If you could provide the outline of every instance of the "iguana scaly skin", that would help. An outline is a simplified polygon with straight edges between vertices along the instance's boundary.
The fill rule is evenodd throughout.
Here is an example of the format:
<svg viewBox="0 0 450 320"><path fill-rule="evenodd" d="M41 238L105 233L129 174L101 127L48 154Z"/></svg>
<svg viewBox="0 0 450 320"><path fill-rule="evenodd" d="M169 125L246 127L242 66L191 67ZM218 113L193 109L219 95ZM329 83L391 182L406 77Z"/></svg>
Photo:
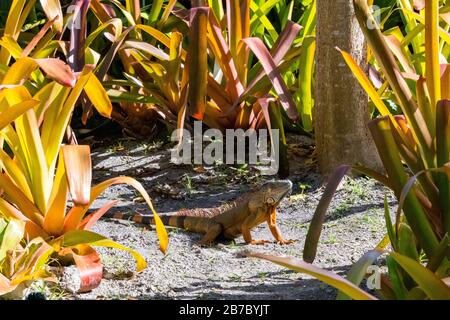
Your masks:
<svg viewBox="0 0 450 320"><path fill-rule="evenodd" d="M276 208L283 198L291 192L292 188L292 183L288 180L272 181L267 182L261 187L255 191L249 192L234 200L216 208L206 209L184 209L173 215L164 215L160 216L164 224L168 226L179 228L192 232L204 234L199 244L206 245L215 241L220 235L228 239L234 239L242 234L246 244L264 244L270 241L265 240L253 240L251 234L251 229L264 222L267 222L270 230L277 243L282 244L291 244L294 240L284 240L276 224ZM138 223L149 224L155 224L152 217L137 215L120 213L118 214L107 214L104 216L115 219L130 220Z"/></svg>

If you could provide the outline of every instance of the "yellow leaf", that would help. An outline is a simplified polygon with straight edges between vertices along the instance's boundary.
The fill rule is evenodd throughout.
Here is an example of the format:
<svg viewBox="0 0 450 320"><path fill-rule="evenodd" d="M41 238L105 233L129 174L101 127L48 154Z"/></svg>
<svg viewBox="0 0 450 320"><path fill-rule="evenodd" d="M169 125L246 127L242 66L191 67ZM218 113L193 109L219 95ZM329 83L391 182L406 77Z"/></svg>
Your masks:
<svg viewBox="0 0 450 320"><path fill-rule="evenodd" d="M0 114L0 130L4 129L7 126L12 122L18 117L28 110L32 108L33 108L39 104L39 101L38 101L32 99L25 101L12 106L8 109Z"/></svg>
<svg viewBox="0 0 450 320"><path fill-rule="evenodd" d="M365 74L357 64L354 60L352 56L346 52L338 49L342 55L344 59L356 78L368 94L371 99L382 116L386 116L391 114L373 86L370 81Z"/></svg>
<svg viewBox="0 0 450 320"><path fill-rule="evenodd" d="M127 251L131 253L136 260L137 264L137 271L141 271L146 268L146 263L143 257L136 251L119 244L100 235L96 233L90 231L84 230L75 230L67 233L54 241L54 247L73 247L81 244L85 244L93 246L99 246L115 248Z"/></svg>
<svg viewBox="0 0 450 320"><path fill-rule="evenodd" d="M79 77L75 85L66 99L67 91L63 90L58 93L58 98L56 108L52 113L52 124L46 126L46 120L44 120L45 132L47 139L44 140L44 130L43 133L43 144L45 147L46 157L49 168L54 168L62 141L74 107L83 90L83 89L89 78L91 72L91 68L85 67Z"/></svg>
<svg viewBox="0 0 450 320"><path fill-rule="evenodd" d="M104 117L111 118L112 106L111 102L104 88L101 83L95 75L91 73L87 82L84 89L90 100L99 113Z"/></svg>
<svg viewBox="0 0 450 320"><path fill-rule="evenodd" d="M16 205L25 216L34 222L40 227L43 226L43 217L39 210L36 207L23 193L11 180L6 174L0 172L0 184L2 187L4 193L12 203Z"/></svg>
<svg viewBox="0 0 450 320"><path fill-rule="evenodd" d="M24 193L29 199L33 199L28 183L27 179L24 173L15 161L2 149L0 149L0 160L3 166L5 171L12 180Z"/></svg>
<svg viewBox="0 0 450 320"><path fill-rule="evenodd" d="M11 54L13 58L17 60L21 55L23 50L22 49L17 42L12 36L6 35L1 38L0 42L0 46L6 49Z"/></svg>
<svg viewBox="0 0 450 320"><path fill-rule="evenodd" d="M13 219L8 222L6 227L2 232L2 240L0 244L0 262L4 259L8 251L15 250L21 241L23 237L24 233L25 223L22 221Z"/></svg>
<svg viewBox="0 0 450 320"><path fill-rule="evenodd" d="M67 180L62 152L61 150L60 154L58 166L54 180L52 190L48 204L49 209L45 215L44 222L44 228L46 232L52 235L57 236L61 235L63 230L64 225L64 221L66 210L67 205L68 191Z"/></svg>
<svg viewBox="0 0 450 320"><path fill-rule="evenodd" d="M440 45L439 40L439 1L426 1L425 6L425 40L426 74L426 80L430 96L432 108L434 108L441 97L440 78L439 46Z"/></svg>
<svg viewBox="0 0 450 320"><path fill-rule="evenodd" d="M37 69L38 65L36 61L31 58L25 57L19 59L9 68L2 81L2 84L6 85L10 85L21 84L30 77L31 73Z"/></svg>
<svg viewBox="0 0 450 320"><path fill-rule="evenodd" d="M11 4L10 8L3 33L5 35L11 36L16 40L18 35L18 30L20 30L20 23L22 12L24 8L26 1L24 0L13 0ZM11 55L6 48L1 48L0 53L0 64L9 65Z"/></svg>

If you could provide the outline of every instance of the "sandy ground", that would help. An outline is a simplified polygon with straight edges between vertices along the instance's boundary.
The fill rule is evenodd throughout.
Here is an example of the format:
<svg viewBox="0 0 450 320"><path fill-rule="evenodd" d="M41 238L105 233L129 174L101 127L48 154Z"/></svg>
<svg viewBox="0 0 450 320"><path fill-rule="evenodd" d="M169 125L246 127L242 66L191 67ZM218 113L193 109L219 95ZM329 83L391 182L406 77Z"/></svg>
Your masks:
<svg viewBox="0 0 450 320"><path fill-rule="evenodd" d="M201 236L180 230L170 230L170 246L166 257L159 251L156 233L147 227L126 221L102 220L92 230L122 244L138 250L148 262L148 268L139 274L134 274L135 262L129 254L118 250L99 248L104 266L104 279L98 288L88 293L80 294L71 294L63 278L60 289L52 288L52 297L71 299L334 299L337 293L334 289L306 275L293 272L271 263L253 258L241 258L236 254L245 249L274 254L301 257L308 225L323 191L320 178L315 169L312 141L306 137L289 136L289 146L291 174L289 178L294 184L293 194L281 203L278 210L278 224L285 238L298 240L293 245L281 246L273 243L262 246L246 246L242 237L231 243L227 242L204 248L195 245ZM189 166L176 166L169 163L170 152L166 147L156 143L139 143L132 141L117 141L108 147L93 148L94 178L96 182L119 175L130 175L142 182L153 198L156 211L161 214L175 211L182 208L213 207L237 196L271 177L259 177L253 168L233 168L222 166L208 168ZM322 235L315 264L344 275L354 263L367 251L373 248L384 237L383 201L386 194L392 209L396 206L395 200L389 190L372 180L365 178L349 179L341 185L332 203ZM113 199L121 201L113 210L120 212L133 212L148 213L148 208L141 202L137 193L130 186L112 186L94 205L94 209ZM252 231L254 239L273 239L266 225L261 225Z"/></svg>

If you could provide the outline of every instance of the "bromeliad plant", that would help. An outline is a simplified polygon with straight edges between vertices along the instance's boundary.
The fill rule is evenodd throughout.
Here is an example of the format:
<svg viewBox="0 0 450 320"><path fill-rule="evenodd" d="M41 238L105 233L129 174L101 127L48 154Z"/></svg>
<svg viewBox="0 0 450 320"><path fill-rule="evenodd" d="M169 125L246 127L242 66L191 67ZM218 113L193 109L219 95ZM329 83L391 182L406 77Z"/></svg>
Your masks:
<svg viewBox="0 0 450 320"><path fill-rule="evenodd" d="M141 19L135 19L133 14L126 14L126 8L115 2L111 2L125 17L131 28L118 53L123 65L127 80L109 81L105 83L116 100L125 99L130 103L135 99L134 109L139 109L136 104L147 104L147 108L156 111L169 126L182 126L187 114L203 121L208 125L217 129L256 127L264 125L268 112L263 111L260 104L267 105L268 93L284 98L275 100L284 107L289 118L296 121L300 112L311 131L312 86L311 82L313 67L315 11L314 1L310 1L301 22L305 24L304 32L299 35L300 26L289 21L294 3L279 3L283 17L280 22L281 30L277 31L265 15L277 5L277 1L246 1L227 1L225 9L219 1L208 1L210 7L197 7L187 10L176 6L176 1L171 1L154 13L162 19L157 23L149 21L145 26ZM98 19L104 24L117 17L110 15L103 4L93 1L91 5ZM302 70L300 83L295 83L295 89L288 88L284 80L292 82L293 74L297 74L297 68ZM268 32L271 37L263 37L270 50L257 38L252 38ZM130 92L122 93L116 89L122 86L128 88ZM167 33L165 22L176 29ZM147 14L140 8L140 18L152 16ZM254 62L251 50L262 63ZM180 18L186 25L176 23L175 16ZM294 99L300 106L297 111ZM173 9L174 15L168 15Z"/></svg>
<svg viewBox="0 0 450 320"><path fill-rule="evenodd" d="M23 221L12 219L7 221L0 213L0 298L5 296L13 298L22 296L21 293L30 280L43 279L49 281L53 281L53 279L46 269L46 264L50 256L53 252L53 248L49 245L41 238L36 238L30 241L28 244L24 245L25 225ZM11 206L2 200L0 204L1 213L5 207Z"/></svg>
<svg viewBox="0 0 450 320"><path fill-rule="evenodd" d="M278 34L262 12L269 12L277 3L273 1L260 1L258 6L253 0L226 1L226 8L221 2L211 1L209 6L194 7L189 10L178 8L172 10L186 25L187 32L182 33L183 27L169 33L163 33L152 27L135 23L134 29L129 34L118 52L125 67L127 80L131 93L141 94L141 101L147 100L148 115L156 114L170 127L184 128L188 117L203 121L207 126L223 131L230 128L255 129L266 127L280 130L281 145L285 147L284 128L284 117L296 123L301 113L306 130L312 131L312 79L314 50L315 2L311 2L302 20L305 24L304 32L300 34L301 26L290 21L289 9L285 8L286 15L281 24L283 28ZM299 89L289 88L285 81L291 79L294 73L299 73L301 80L295 84ZM269 29L272 41L267 41L269 48L256 36ZM280 153L281 161L287 164L285 152L283 148ZM140 110L137 102L131 105L133 109ZM126 93L118 93L117 98L126 97ZM131 109L127 114L134 114Z"/></svg>
<svg viewBox="0 0 450 320"><path fill-rule="evenodd" d="M222 129L238 127L243 128L264 126L269 117L268 106L268 93L277 99L270 98L274 109L284 107L291 122L296 121L300 114L305 131L312 131L312 81L315 45L315 0L304 0L299 3L292 1L227 1L225 9L219 1L208 1L209 7L199 7L186 10L176 1L158 1L149 6L141 6L140 1L119 1L79 0L74 2L73 13L60 21L59 17L64 14L56 1L41 2L49 21L33 39L33 47L22 49L19 45L21 27L29 15L30 9L17 0L17 6L11 8L7 23L12 31L5 35L3 41L4 51L15 57L25 54L35 58L52 57L57 53L65 55L70 66L76 71L81 71L84 64L96 65L94 73L104 84L111 100L117 103L111 117L124 125L131 126L144 135L151 133L158 119L170 127L180 127L186 117L186 112L204 121L211 127ZM83 122L92 114L92 104L86 101L83 105ZM70 28L70 41L64 41L57 38L66 28ZM280 17L279 21L270 21L265 15L276 12ZM293 9L301 5L304 11L301 17L293 13ZM279 118L271 121L282 122L282 112L271 113ZM51 28L52 22L62 23L62 28ZM295 17L304 27L302 31L298 24L290 22ZM117 72L122 72L126 79L117 79ZM87 14L88 8L93 14L89 19ZM262 62L258 64L253 55ZM88 18L91 27L88 31Z"/></svg>
<svg viewBox="0 0 450 320"><path fill-rule="evenodd" d="M1 45L0 63L6 66L12 57L48 58L57 55L64 55L71 68L80 73L85 64L95 64L95 75L105 84L110 99L121 107L113 109L112 118L123 124L138 128L145 136L152 131L158 118L171 127L180 127L188 112L206 122L209 126L221 129L230 128L261 127L268 120L267 95L276 96L274 108L284 107L291 122L301 116L303 128L307 131L312 131L312 109L313 103L312 84L315 44L315 0L304 0L300 2L263 0L227 1L225 9L220 1L207 1L209 7L198 7L187 11L175 0L154 2L150 5L141 6L141 1L121 1L75 0L70 14L65 16L59 0L39 1L48 20L46 24L34 22L31 18L36 1L14 0L9 12ZM92 114L92 103L83 100L83 122ZM41 27L38 33L23 32L25 23L30 20L34 30ZM32 38L31 43L24 48L19 45L24 39ZM266 15L275 14L280 18L276 21L270 21ZM282 112L275 112L278 117L275 121L280 123ZM123 73L125 80L117 79L117 73ZM291 19L295 19L305 28L301 29ZM67 42L63 40L68 32L71 36ZM294 9L304 13L299 17ZM88 9L94 14L88 17ZM262 62L257 63L253 55ZM186 104L193 106L187 109Z"/></svg>
<svg viewBox="0 0 450 320"><path fill-rule="evenodd" d="M275 42L269 51L260 38L251 37L260 30L261 25L253 22L265 21L265 17L250 15L252 5L257 6L251 1L226 1L226 11L222 7L222 3L216 3L211 7L196 7L187 12L181 10L174 12L188 24L190 30L187 58L189 71L188 114L196 119L204 121L208 126L223 130L227 128L257 128L271 121L261 104L268 105L259 99L266 100L271 92L283 98L276 100L286 111L289 118L295 122L298 118L298 113L292 95L280 73L281 64L285 63L285 67L297 58L300 51L299 47L291 47L299 32L301 27L297 24L287 21L284 29L276 38ZM266 2L260 5L268 10L275 5L271 2ZM253 63L251 51L260 62ZM274 29L272 35L278 34Z"/></svg>
<svg viewBox="0 0 450 320"><path fill-rule="evenodd" d="M76 75L63 63L53 59L45 60L51 67L43 70L58 80L49 82L33 95L26 89L34 83L27 79L40 72L38 68L41 61L30 58L19 58L7 71L1 80L0 103L0 125L1 135L9 149L0 149L0 160L4 172L0 173L0 185L3 192L0 200L2 204L1 211L4 216L24 222L27 235L30 239L42 238L54 249L56 259L74 261L80 270L82 291L89 290L98 285L102 277L102 266L99 256L91 246L107 246L129 251L136 259L138 272L146 267L145 260L135 251L120 245L88 230L115 203L109 203L92 214L85 216L91 204L104 190L113 184L126 183L136 188L143 196L154 213L162 251L165 252L167 245L167 233L152 206L150 198L140 183L130 177L117 177L91 187L91 166L89 146L61 146L66 128L69 122L76 102L83 91L100 113L108 116L111 111L111 104L100 82L93 74L91 68L85 67L81 73ZM67 210L69 195L73 205Z"/></svg>
<svg viewBox="0 0 450 320"><path fill-rule="evenodd" d="M375 298L357 287L366 275L367 268L382 254L389 243L392 249L386 257L388 273L381 275L381 285L378 291L382 297L389 299L450 299L450 247L449 242L450 220L450 81L449 64L444 63L439 51L441 38L447 37L446 32L440 28L439 13L446 10L445 6L440 8L437 0L425 1L415 31L423 41L418 43L418 47L424 48L424 63L408 65L411 69L405 75L404 62L378 28L366 0L354 0L356 15L381 72L381 76L395 97L395 102L404 115L392 114L373 85L349 54L342 52L343 57L370 97L381 116L368 124L386 171L386 175L373 172L358 166L352 167L375 178L393 190L399 202L395 222L392 224L388 204L385 200L385 212L387 235L374 251L369 252L356 263L346 279L320 269L302 261L256 254L254 256L270 260L295 270L308 273L341 290L339 298L370 299ZM305 261L310 262L314 260L325 214L338 184L351 167L343 166L336 170L319 204L308 231L303 256ZM412 38L408 32L406 38ZM424 70L425 79L420 68Z"/></svg>

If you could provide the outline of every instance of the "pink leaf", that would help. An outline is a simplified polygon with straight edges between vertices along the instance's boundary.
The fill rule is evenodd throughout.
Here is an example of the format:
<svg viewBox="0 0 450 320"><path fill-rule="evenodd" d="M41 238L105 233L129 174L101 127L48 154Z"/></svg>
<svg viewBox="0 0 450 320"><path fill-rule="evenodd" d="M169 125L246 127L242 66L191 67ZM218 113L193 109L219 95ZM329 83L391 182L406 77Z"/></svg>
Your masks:
<svg viewBox="0 0 450 320"><path fill-rule="evenodd" d="M298 121L299 117L296 107L291 94L289 90L284 82L282 77L278 70L276 65L273 59L268 50L263 43L261 39L257 38L247 38L243 40L251 50L260 61L266 73L273 85L276 92L277 92L279 99L289 118L294 121Z"/></svg>
<svg viewBox="0 0 450 320"><path fill-rule="evenodd" d="M92 213L85 218L84 218L80 224L79 228L83 230L89 230L101 217L107 213L109 209L116 205L118 201L114 199L114 201L109 202L102 207L96 211Z"/></svg>
<svg viewBox="0 0 450 320"><path fill-rule="evenodd" d="M72 70L68 65L59 59L51 58L44 59L35 59L39 66L46 74L49 78L53 79L60 84L64 86L70 87L74 87L77 79L74 72Z"/></svg>

